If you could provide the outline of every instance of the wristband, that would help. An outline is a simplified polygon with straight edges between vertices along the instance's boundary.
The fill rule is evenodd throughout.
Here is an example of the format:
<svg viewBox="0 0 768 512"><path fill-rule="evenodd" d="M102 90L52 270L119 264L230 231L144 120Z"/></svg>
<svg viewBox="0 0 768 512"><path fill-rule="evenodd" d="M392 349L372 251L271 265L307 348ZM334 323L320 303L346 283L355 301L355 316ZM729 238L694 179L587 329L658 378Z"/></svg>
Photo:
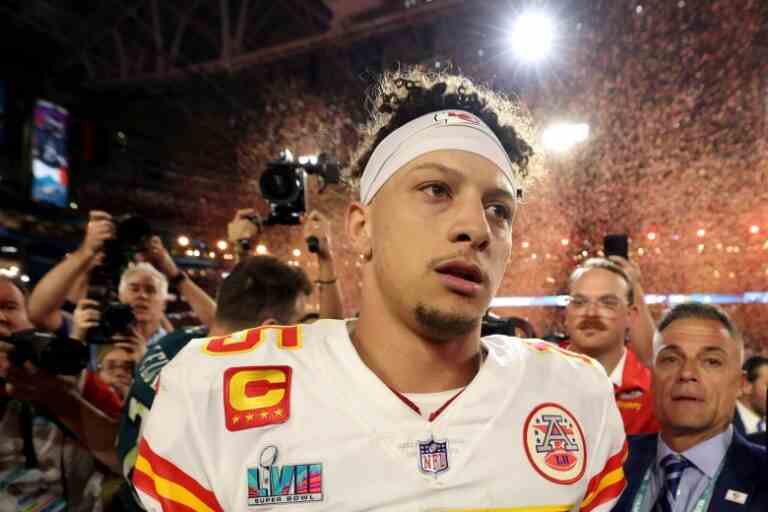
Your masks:
<svg viewBox="0 0 768 512"><path fill-rule="evenodd" d="M248 253L251 249L251 241L248 239L238 239L237 242L239 249L244 253Z"/></svg>

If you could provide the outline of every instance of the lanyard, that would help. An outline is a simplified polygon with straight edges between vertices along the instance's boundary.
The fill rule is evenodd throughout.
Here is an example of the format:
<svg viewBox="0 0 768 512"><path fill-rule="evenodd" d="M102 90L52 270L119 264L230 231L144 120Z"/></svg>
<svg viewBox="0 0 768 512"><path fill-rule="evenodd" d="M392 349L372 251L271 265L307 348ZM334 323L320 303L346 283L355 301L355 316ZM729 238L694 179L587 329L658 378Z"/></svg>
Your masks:
<svg viewBox="0 0 768 512"><path fill-rule="evenodd" d="M702 492L691 512L704 512L709 506L714 490L716 482L719 477L724 465L725 458L723 458L715 474ZM634 500L632 507L631 512L640 512L643 503L650 490L650 484L651 474L654 466L652 464L645 473L641 486ZM664 487L662 484L662 491Z"/></svg>

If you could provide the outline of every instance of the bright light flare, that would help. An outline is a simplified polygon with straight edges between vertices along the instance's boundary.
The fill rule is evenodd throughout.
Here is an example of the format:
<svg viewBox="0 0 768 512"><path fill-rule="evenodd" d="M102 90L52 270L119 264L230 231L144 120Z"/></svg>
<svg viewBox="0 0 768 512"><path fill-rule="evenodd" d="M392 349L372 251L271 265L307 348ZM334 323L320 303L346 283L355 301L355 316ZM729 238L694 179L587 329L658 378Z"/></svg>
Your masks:
<svg viewBox="0 0 768 512"><path fill-rule="evenodd" d="M536 11L530 11L522 14L515 20L510 37L512 49L518 59L531 63L543 60L550 54L554 43L555 35L555 26L553 20L544 13Z"/></svg>
<svg viewBox="0 0 768 512"><path fill-rule="evenodd" d="M542 143L547 150L558 152L564 152L570 150L574 146L587 140L590 131L589 126L585 123L559 123L549 126L542 134Z"/></svg>

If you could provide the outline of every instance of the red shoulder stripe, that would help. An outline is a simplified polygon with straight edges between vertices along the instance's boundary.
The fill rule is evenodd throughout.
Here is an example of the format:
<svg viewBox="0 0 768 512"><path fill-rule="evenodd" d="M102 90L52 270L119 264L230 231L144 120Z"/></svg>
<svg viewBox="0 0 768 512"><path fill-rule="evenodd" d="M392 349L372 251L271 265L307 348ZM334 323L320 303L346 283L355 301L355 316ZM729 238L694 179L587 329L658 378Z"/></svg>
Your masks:
<svg viewBox="0 0 768 512"><path fill-rule="evenodd" d="M222 512L222 508L219 504L213 492L200 485L197 481L171 462L155 453L143 437L139 445L139 451L133 475L133 481L137 488L160 502L164 511L170 511L205 510L213 512Z"/></svg>
<svg viewBox="0 0 768 512"><path fill-rule="evenodd" d="M628 452L628 446L625 440L621 449L607 460L603 470L592 478L589 482L585 498L582 502L580 510L583 512L587 512L592 510L599 505L621 494L626 484L625 476L623 470L623 465L626 459Z"/></svg>

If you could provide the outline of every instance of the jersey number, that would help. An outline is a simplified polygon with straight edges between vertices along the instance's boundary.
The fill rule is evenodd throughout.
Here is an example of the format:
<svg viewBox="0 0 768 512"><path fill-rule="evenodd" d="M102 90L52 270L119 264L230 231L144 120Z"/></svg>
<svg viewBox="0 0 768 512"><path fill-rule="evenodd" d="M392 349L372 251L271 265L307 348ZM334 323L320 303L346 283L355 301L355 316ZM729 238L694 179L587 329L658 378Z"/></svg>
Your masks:
<svg viewBox="0 0 768 512"><path fill-rule="evenodd" d="M203 345L203 352L210 355L226 355L249 352L253 350L260 344L268 339L274 340L279 348L288 350L302 348L302 337L301 326L263 326L234 333L227 336L212 338Z"/></svg>

